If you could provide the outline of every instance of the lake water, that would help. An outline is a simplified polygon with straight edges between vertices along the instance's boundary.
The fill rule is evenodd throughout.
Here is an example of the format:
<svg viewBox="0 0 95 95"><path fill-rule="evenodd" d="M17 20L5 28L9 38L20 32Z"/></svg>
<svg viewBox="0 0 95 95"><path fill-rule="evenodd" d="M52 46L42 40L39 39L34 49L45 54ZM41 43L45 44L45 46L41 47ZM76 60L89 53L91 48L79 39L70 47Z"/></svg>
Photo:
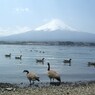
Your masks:
<svg viewBox="0 0 95 95"><path fill-rule="evenodd" d="M24 71L25 69L31 71L36 72L40 78L41 82L48 82L50 81L47 75L47 63L48 61L51 65L51 69L55 70L60 74L62 82L67 81L80 81L91 80L95 80L95 67L88 67L88 65L87 65L89 61L95 62L95 47L89 47L83 46L85 47L79 46L57 46L33 45L0 45L0 82L18 83L28 83L28 81L26 77L25 73L23 73L23 69ZM63 62L64 59L68 59L70 58L72 59L71 66L70 66L67 64L66 66ZM36 59L40 59L44 57L45 59L45 60L44 64L38 63L36 63ZM22 60L16 59L15 60L15 56L19 56L17 55L22 55ZM12 54L11 58L7 58L6 59L5 54L9 54L10 53Z"/></svg>

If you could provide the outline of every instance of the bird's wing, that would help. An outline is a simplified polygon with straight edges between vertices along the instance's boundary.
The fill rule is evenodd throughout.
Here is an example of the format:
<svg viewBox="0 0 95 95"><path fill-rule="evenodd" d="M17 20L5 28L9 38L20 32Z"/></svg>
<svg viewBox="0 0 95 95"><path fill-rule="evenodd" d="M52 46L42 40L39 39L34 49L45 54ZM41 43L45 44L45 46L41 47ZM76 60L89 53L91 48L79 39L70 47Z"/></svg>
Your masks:
<svg viewBox="0 0 95 95"><path fill-rule="evenodd" d="M48 71L48 76L51 77L59 77L59 75L56 71L52 70Z"/></svg>
<svg viewBox="0 0 95 95"><path fill-rule="evenodd" d="M27 78L29 78L33 79L39 76L36 75L38 74L36 74L32 72L31 71L28 75L27 73Z"/></svg>

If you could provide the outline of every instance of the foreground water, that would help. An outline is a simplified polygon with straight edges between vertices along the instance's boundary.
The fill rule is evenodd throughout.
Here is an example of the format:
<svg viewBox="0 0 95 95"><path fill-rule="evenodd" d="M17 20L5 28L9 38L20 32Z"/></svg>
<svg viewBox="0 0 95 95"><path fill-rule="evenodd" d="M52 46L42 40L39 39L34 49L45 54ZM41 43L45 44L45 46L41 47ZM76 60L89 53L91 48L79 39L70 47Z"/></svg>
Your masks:
<svg viewBox="0 0 95 95"><path fill-rule="evenodd" d="M89 61L94 62L95 62L95 47L89 47L83 46L85 47L79 46L54 46L36 45L0 45L0 82L18 83L27 83L28 81L25 75L25 73L23 73L23 69L24 71L25 69L31 71L36 72L40 78L41 82L49 82L49 78L47 76L47 63L48 61L51 65L51 69L56 70L60 74L62 81L80 81L91 80L95 80L95 68L93 67L88 67L88 65L87 65ZM66 66L63 62L64 59L68 59L70 58L72 59L71 66L70 66L67 64ZM44 64L38 63L36 63L36 59L42 59L40 58L45 58L45 60ZM22 60L16 59L15 60L15 56L20 56L18 55L22 55ZM10 53L12 54L11 58L7 58L6 59L5 54L9 54Z"/></svg>

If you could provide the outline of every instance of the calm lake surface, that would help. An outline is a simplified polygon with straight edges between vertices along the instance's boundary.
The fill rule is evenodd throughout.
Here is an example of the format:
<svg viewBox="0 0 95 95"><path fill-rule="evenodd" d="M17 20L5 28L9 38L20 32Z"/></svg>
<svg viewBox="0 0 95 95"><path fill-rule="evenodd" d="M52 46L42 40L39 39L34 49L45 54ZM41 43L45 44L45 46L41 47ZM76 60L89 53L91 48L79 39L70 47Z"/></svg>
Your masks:
<svg viewBox="0 0 95 95"><path fill-rule="evenodd" d="M56 46L34 45L0 45L0 82L18 83L28 83L28 81L26 77L25 73L23 73L23 69L24 71L25 69L37 73L40 78L41 82L48 82L50 81L48 77L47 76L47 63L48 61L51 65L51 69L56 70L61 76L61 80L66 82L69 81L80 81L91 80L95 80L95 67L88 67L88 65L87 65L89 61L94 62L95 62L95 47L83 46L85 47L79 46ZM72 60L71 65L70 67L67 63L66 66L63 62L64 59L68 59L71 58ZM36 59L40 59L44 57L45 59L45 60L44 64L40 63L36 63ZM22 55L22 60L16 59L15 60L15 56L20 56L18 55ZM11 58L7 58L6 59L5 54L9 54L10 53L12 54Z"/></svg>

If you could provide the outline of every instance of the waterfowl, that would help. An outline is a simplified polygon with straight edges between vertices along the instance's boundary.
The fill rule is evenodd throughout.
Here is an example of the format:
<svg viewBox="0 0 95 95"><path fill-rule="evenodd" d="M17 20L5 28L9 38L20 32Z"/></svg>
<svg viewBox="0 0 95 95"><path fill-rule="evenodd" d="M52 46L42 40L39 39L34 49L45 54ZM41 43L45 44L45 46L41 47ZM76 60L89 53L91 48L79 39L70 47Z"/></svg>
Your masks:
<svg viewBox="0 0 95 95"><path fill-rule="evenodd" d="M16 56L15 59L22 59L22 55L18 56Z"/></svg>
<svg viewBox="0 0 95 95"><path fill-rule="evenodd" d="M65 60L62 62L67 63L71 63L71 60L73 59L68 59L70 60Z"/></svg>
<svg viewBox="0 0 95 95"><path fill-rule="evenodd" d="M88 66L95 66L95 62L88 62Z"/></svg>
<svg viewBox="0 0 95 95"><path fill-rule="evenodd" d="M26 72L26 76L28 79L30 83L31 86L31 82L32 80L34 85L34 81L37 81L35 80L40 81L38 76L36 76L38 75L33 72L29 72L28 70L24 70L23 72Z"/></svg>
<svg viewBox="0 0 95 95"><path fill-rule="evenodd" d="M36 59L36 63L39 62L40 62L44 63L44 59L46 58L41 58L43 59Z"/></svg>
<svg viewBox="0 0 95 95"><path fill-rule="evenodd" d="M11 52L10 54L6 54L5 57L11 57Z"/></svg>
<svg viewBox="0 0 95 95"><path fill-rule="evenodd" d="M60 82L61 82L61 80L60 76L56 71L52 70L50 70L50 63L47 63L48 67L47 71L48 69L48 77L50 78L50 82L51 84L51 80L52 78L54 82L54 78L55 79Z"/></svg>

